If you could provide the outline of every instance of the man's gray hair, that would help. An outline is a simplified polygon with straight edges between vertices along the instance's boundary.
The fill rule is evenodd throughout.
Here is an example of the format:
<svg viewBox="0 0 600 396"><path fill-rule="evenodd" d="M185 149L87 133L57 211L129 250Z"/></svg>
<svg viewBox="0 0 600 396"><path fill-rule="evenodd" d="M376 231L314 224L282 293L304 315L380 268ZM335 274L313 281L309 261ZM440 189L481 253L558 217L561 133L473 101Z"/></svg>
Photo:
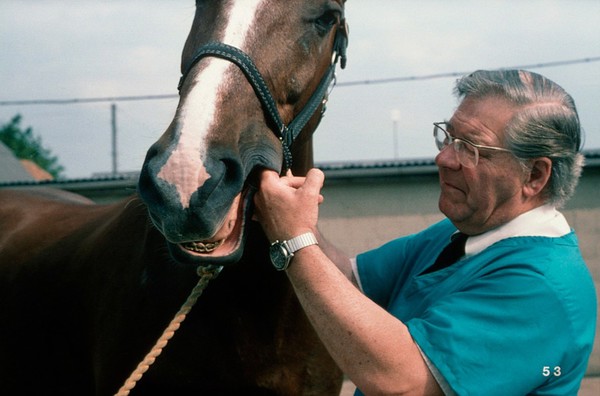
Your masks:
<svg viewBox="0 0 600 396"><path fill-rule="evenodd" d="M505 131L506 147L526 166L529 159L547 157L552 160L552 169L547 194L547 201L560 208L573 194L581 173L585 157L580 152L582 141L580 122L573 98L561 87L552 81L536 73L520 70L501 70L485 71L479 70L458 80L454 92L460 100L467 97L478 98L493 96L504 98L518 107L515 116L509 122Z"/></svg>

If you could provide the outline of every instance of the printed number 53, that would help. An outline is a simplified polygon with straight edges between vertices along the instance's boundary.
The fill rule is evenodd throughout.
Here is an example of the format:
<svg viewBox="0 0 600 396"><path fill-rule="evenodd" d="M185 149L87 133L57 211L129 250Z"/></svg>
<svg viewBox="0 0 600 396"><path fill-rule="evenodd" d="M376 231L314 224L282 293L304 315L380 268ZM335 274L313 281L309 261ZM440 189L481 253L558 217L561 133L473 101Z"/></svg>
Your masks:
<svg viewBox="0 0 600 396"><path fill-rule="evenodd" d="M556 366L552 368L549 366L544 366L542 372L542 374L546 377L552 375L557 377L561 375L561 368L560 366Z"/></svg>

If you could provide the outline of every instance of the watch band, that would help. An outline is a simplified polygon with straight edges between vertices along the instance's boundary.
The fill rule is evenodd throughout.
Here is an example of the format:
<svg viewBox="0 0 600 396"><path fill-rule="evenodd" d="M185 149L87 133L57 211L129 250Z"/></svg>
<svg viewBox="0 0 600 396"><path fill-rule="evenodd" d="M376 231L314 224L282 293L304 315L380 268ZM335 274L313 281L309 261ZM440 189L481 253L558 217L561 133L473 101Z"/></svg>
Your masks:
<svg viewBox="0 0 600 396"><path fill-rule="evenodd" d="M312 232L308 232L300 235L284 242L290 253L294 253L301 249L309 246L319 244L315 236Z"/></svg>

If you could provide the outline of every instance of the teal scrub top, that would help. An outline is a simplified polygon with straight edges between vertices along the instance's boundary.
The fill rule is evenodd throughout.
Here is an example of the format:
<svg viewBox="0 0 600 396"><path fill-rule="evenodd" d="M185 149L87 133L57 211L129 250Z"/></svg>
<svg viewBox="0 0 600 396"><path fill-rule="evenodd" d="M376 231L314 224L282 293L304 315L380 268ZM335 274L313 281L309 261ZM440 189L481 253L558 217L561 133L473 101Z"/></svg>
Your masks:
<svg viewBox="0 0 600 396"><path fill-rule="evenodd" d="M561 237L514 237L501 240L476 255L463 259L444 269L420 276L433 262L457 229L446 219L417 234L394 240L379 248L357 256L357 270L363 292L406 325L416 343L454 391L460 395L576 395L592 349L596 322L596 297L593 281L580 253L576 236L573 232Z"/></svg>

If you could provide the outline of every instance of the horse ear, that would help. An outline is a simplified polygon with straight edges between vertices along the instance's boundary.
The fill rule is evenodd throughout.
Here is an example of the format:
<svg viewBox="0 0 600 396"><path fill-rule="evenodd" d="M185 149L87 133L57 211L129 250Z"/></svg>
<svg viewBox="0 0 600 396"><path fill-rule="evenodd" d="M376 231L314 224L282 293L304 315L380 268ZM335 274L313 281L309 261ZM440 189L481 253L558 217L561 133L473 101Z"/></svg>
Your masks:
<svg viewBox="0 0 600 396"><path fill-rule="evenodd" d="M337 29L334 44L334 50L336 54L335 59L335 63L340 58L340 65L343 70L347 62L347 58L346 51L348 43L349 28L345 17L340 22L340 24Z"/></svg>

